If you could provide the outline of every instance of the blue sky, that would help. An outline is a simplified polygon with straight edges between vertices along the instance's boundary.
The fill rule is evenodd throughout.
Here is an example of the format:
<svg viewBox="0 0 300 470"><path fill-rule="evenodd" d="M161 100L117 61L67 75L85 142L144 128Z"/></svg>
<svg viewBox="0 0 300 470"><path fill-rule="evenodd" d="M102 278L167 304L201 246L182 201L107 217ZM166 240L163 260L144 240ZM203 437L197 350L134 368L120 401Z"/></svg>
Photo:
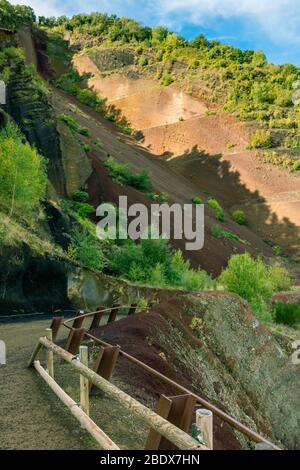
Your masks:
<svg viewBox="0 0 300 470"><path fill-rule="evenodd" d="M259 49L265 52L269 60L275 63L293 63L300 66L300 9L299 0L97 0L64 0L49 0L45 3L38 0L9 0L13 3L22 3L32 6L38 15L57 16L64 14L69 16L82 12L100 11L134 18L146 25L152 26L162 24L190 39L198 34L203 33L210 39L218 39L222 42L246 49Z"/></svg>

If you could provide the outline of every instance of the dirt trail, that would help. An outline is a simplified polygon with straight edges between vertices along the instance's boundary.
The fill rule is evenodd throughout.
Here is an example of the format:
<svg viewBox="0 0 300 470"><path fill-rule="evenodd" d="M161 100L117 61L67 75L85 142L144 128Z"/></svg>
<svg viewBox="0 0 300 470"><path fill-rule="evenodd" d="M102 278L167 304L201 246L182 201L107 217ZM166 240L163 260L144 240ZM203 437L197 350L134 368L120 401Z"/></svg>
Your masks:
<svg viewBox="0 0 300 470"><path fill-rule="evenodd" d="M87 448L86 433L80 429L76 421L32 369L30 371L26 366L38 338L44 334L45 328L49 327L49 320L39 321L4 325L0 325L0 338L5 341L7 349L7 366L0 366L1 388L0 400L1 404L0 425L0 448L7 450L12 449L71 450Z"/></svg>
<svg viewBox="0 0 300 470"><path fill-rule="evenodd" d="M33 369L26 368L28 361L38 338L43 335L50 323L49 319L22 323L0 324L0 339L5 341L7 349L7 366L0 366L0 450L95 450L99 448L96 442L80 426L78 422L42 380ZM148 430L143 423L124 409L109 397L97 395L91 399L91 418L123 449L142 449ZM64 389L75 401L79 401L79 375L67 366L55 359L55 378ZM115 376L114 383L122 389L126 386ZM127 386L127 392L133 394L137 391ZM66 337L64 332L61 337Z"/></svg>

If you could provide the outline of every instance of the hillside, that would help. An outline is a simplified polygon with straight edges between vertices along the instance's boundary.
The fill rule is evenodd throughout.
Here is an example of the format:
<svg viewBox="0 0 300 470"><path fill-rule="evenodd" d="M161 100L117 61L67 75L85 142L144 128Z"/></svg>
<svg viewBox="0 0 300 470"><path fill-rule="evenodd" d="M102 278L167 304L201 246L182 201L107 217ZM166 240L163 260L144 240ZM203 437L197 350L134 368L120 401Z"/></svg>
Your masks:
<svg viewBox="0 0 300 470"><path fill-rule="evenodd" d="M51 25L47 45L54 78L61 77L61 72L66 73L58 81L61 87L67 89L70 85L70 61L91 89L104 99L112 118L133 128L138 141L154 155L167 159L169 166L180 174L191 178L190 166L193 168L192 180L200 190L213 194L231 212L241 207L247 215L251 229L272 244L279 245L290 254L297 256L299 236L299 184L298 177L299 143L298 127L299 113L298 106L293 105L292 98L299 75L298 68L291 65L277 66L267 63L262 52L242 51L214 42L209 42L202 35L189 43L177 35L161 28L147 29L127 19L114 19L101 15L77 16L70 20L57 20L57 25ZM69 46L69 54L62 52ZM62 57L65 68L61 67Z"/></svg>

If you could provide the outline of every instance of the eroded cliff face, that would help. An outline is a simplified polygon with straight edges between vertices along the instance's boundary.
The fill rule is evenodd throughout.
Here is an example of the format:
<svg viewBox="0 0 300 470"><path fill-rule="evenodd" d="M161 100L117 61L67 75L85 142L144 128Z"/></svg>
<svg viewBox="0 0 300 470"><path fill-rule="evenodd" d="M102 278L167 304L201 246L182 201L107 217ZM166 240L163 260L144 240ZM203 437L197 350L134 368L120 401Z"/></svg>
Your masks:
<svg viewBox="0 0 300 470"><path fill-rule="evenodd" d="M167 359L179 371L183 371L185 377L193 387L242 422L289 449L297 449L300 445L299 433L300 421L299 366L294 365L290 356L283 350L267 328L261 325L252 313L248 305L237 296L225 293L202 293L192 295L184 295L180 298L170 294L170 299L153 308L153 312L159 313L164 319L166 324L163 330L157 330L154 321L152 337L166 355Z"/></svg>

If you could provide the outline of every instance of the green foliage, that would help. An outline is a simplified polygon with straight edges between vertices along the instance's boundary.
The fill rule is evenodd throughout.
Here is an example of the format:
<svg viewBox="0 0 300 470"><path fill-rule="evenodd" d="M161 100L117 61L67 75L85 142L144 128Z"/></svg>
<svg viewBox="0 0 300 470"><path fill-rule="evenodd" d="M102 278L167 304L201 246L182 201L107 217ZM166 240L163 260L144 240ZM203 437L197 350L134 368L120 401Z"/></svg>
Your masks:
<svg viewBox="0 0 300 470"><path fill-rule="evenodd" d="M110 156L106 159L105 163L105 167L107 168L112 179L120 184L126 184L135 188L141 191L146 192L150 190L152 186L148 170L146 169L138 173L132 171L127 164L121 164L117 162L114 158Z"/></svg>
<svg viewBox="0 0 300 470"><path fill-rule="evenodd" d="M196 271L191 269L188 261L184 261L181 251L173 252L167 240L162 239L154 240L142 240L139 244L129 241L120 246L114 246L108 256L108 269L114 274L127 279L133 282L140 283L149 284L160 287L177 287L189 291L194 291L206 288L213 287L214 283L207 273L200 270Z"/></svg>
<svg viewBox="0 0 300 470"><path fill-rule="evenodd" d="M261 258L255 259L251 258L249 252L241 255L233 255L230 259L227 267L222 273L219 279L220 283L229 291L237 294L248 301L258 316L264 320L271 320L271 313L268 304L272 297L273 293L283 288L288 288L290 282L289 273L283 268L277 265L273 267L268 267Z"/></svg>
<svg viewBox="0 0 300 470"><path fill-rule="evenodd" d="M269 131L261 130L257 130L252 136L250 142L251 148L263 149L267 149L272 147L273 144L271 135Z"/></svg>
<svg viewBox="0 0 300 470"><path fill-rule="evenodd" d="M126 124L119 123L118 126L122 131L124 133L128 135L132 135L133 131L133 129L128 126L124 125Z"/></svg>
<svg viewBox="0 0 300 470"><path fill-rule="evenodd" d="M6 128L0 130L0 201L10 208L11 214L15 210L27 212L33 212L44 198L45 196L47 180L45 159L38 154L36 150L29 145L14 124L9 123Z"/></svg>
<svg viewBox="0 0 300 470"><path fill-rule="evenodd" d="M77 100L83 104L88 106L94 109L98 112L102 112L104 108L105 100L104 100L91 90L85 87L85 82L88 77L85 75L80 76L78 72L73 68L72 71L68 73L62 75L56 82L56 86L57 86L66 92L74 96Z"/></svg>
<svg viewBox="0 0 300 470"><path fill-rule="evenodd" d="M11 29L16 29L21 26L30 25L36 21L36 17L32 8L24 5L11 5L8 1L4 0L0 0L0 23L1 27Z"/></svg>
<svg viewBox="0 0 300 470"><path fill-rule="evenodd" d="M295 171L299 171L300 169L300 160L297 160L297 161L293 163L293 170Z"/></svg>
<svg viewBox="0 0 300 470"><path fill-rule="evenodd" d="M265 163L269 163L275 165L280 166L286 169L291 172L296 171L297 171L298 165L298 160L295 161L295 160L292 156L284 154L278 153L275 151L270 151L272 152L268 152L258 153L257 157Z"/></svg>
<svg viewBox="0 0 300 470"><path fill-rule="evenodd" d="M275 265L270 267L268 272L269 276L270 283L274 292L286 291L290 290L292 286L291 279L290 275L286 268L285 268L279 264L275 264Z"/></svg>
<svg viewBox="0 0 300 470"><path fill-rule="evenodd" d="M116 118L114 114L107 114L104 116L106 120L113 122L117 121L116 120Z"/></svg>
<svg viewBox="0 0 300 470"><path fill-rule="evenodd" d="M161 84L164 86L168 86L174 82L174 77L173 77L169 74L164 74L161 80Z"/></svg>
<svg viewBox="0 0 300 470"><path fill-rule="evenodd" d="M283 250L281 246L277 245L273 246L272 249L273 253L277 256L282 256L283 254Z"/></svg>
<svg viewBox="0 0 300 470"><path fill-rule="evenodd" d="M63 113L57 117L68 126L70 130L74 133L78 133L84 136L90 137L90 133L88 129L84 127L80 127L75 119L70 116Z"/></svg>
<svg viewBox="0 0 300 470"><path fill-rule="evenodd" d="M91 147L87 144L85 143L80 144L82 145L83 150L87 153L89 153L91 151Z"/></svg>
<svg viewBox="0 0 300 470"><path fill-rule="evenodd" d="M217 220L224 222L225 218L224 210L223 209L217 200L213 198L209 198L207 202L210 207L215 210Z"/></svg>
<svg viewBox="0 0 300 470"><path fill-rule="evenodd" d="M148 61L147 57L143 56L141 56L139 60L139 62L138 62L140 67L144 67L148 65Z"/></svg>
<svg viewBox="0 0 300 470"><path fill-rule="evenodd" d="M79 217L84 218L91 214L92 213L96 212L95 211L94 207L87 203L81 203L79 202L74 205L74 208Z"/></svg>
<svg viewBox="0 0 300 470"><path fill-rule="evenodd" d="M105 265L104 257L101 246L97 238L88 231L83 227L77 228L72 231L71 236L71 243L68 249L68 254L71 258L75 260L85 267L97 270L102 271Z"/></svg>
<svg viewBox="0 0 300 470"><path fill-rule="evenodd" d="M289 64L281 65L275 65L267 62L265 54L261 51L242 50L223 44L215 40L211 41L200 35L188 42L179 35L161 26L153 28L148 28L128 18L119 18L114 15L94 13L88 15L77 15L69 19L63 17L56 19L51 18L46 21L49 26L64 31L71 32L75 38L83 37L89 42L98 42L101 47L132 45L138 54L144 54L139 58L141 66L147 65L145 59L171 65L177 62L181 64L183 72L185 67L202 82L205 90L205 98L246 120L261 120L266 124L274 122L288 129L293 128L298 121L299 111L292 106L293 83L300 78L300 71L298 67ZM176 71L171 75L171 66L160 71L159 80L164 73L163 84L168 85L176 78ZM40 18L40 23L44 25L45 19Z"/></svg>
<svg viewBox="0 0 300 470"><path fill-rule="evenodd" d="M296 304L288 304L281 302L277 302L279 303L276 303L273 309L275 321L278 323L286 325L293 327L300 324L300 306Z"/></svg>
<svg viewBox="0 0 300 470"><path fill-rule="evenodd" d="M89 199L89 196L87 192L83 191L76 191L72 196L73 201L75 202L84 203L88 203Z"/></svg>
<svg viewBox="0 0 300 470"><path fill-rule="evenodd" d="M246 217L244 211L240 210L237 210L233 212L232 216L235 222L240 225L245 225L247 220L246 221Z"/></svg>
<svg viewBox="0 0 300 470"><path fill-rule="evenodd" d="M241 243L246 244L246 242L237 235L229 231L224 230L223 228L218 225L213 225L211 228L211 233L214 238L221 239L223 238L229 240L233 241L237 241Z"/></svg>
<svg viewBox="0 0 300 470"><path fill-rule="evenodd" d="M202 199L200 198L202 197L196 196L192 198L192 203L196 205L199 205L203 203Z"/></svg>

